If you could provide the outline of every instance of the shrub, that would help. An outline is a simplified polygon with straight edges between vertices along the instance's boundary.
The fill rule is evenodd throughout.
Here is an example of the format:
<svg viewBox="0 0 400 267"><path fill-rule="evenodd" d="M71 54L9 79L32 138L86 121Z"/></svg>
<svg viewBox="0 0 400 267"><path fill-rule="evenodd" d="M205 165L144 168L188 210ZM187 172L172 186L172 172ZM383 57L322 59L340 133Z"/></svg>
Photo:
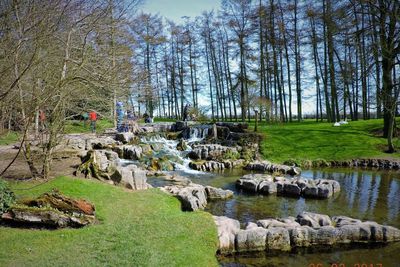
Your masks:
<svg viewBox="0 0 400 267"><path fill-rule="evenodd" d="M7 211L11 205L15 202L15 197L14 193L10 190L7 184L4 180L0 178L0 215Z"/></svg>
<svg viewBox="0 0 400 267"><path fill-rule="evenodd" d="M237 151L228 150L222 155L222 159L227 160L236 160L240 158L240 153L236 152Z"/></svg>

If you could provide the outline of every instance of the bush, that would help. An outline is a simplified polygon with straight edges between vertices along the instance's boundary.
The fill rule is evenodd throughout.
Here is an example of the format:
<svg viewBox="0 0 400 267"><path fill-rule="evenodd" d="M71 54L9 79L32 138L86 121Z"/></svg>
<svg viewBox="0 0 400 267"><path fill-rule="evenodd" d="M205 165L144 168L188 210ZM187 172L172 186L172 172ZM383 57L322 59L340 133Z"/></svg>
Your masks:
<svg viewBox="0 0 400 267"><path fill-rule="evenodd" d="M228 150L223 154L222 159L227 160L236 160L240 158L240 153L236 152L237 151Z"/></svg>
<svg viewBox="0 0 400 267"><path fill-rule="evenodd" d="M0 215L7 211L11 205L15 202L15 197L14 193L10 190L7 184L4 180L0 178Z"/></svg>

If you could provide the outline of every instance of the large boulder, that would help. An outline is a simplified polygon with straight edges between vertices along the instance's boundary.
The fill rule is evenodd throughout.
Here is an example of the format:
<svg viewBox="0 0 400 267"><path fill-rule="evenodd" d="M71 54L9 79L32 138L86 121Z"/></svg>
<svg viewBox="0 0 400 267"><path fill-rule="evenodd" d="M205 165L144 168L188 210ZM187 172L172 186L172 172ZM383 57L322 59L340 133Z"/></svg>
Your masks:
<svg viewBox="0 0 400 267"><path fill-rule="evenodd" d="M114 147L115 146L120 144L121 143L108 136L104 136L106 137L98 137L87 139L86 150L97 149L109 149Z"/></svg>
<svg viewBox="0 0 400 267"><path fill-rule="evenodd" d="M334 227L332 226L323 226L317 229L308 228L308 232L309 240L311 245L331 245L335 244L336 240L336 232Z"/></svg>
<svg viewBox="0 0 400 267"><path fill-rule="evenodd" d="M215 161L193 161L189 163L189 167L192 169L200 171L209 171L207 172L216 171L220 171L225 169L225 164L221 162Z"/></svg>
<svg viewBox="0 0 400 267"><path fill-rule="evenodd" d="M268 180L262 180L258 185L258 191L260 194L267 195L277 193L277 185L275 182Z"/></svg>
<svg viewBox="0 0 400 267"><path fill-rule="evenodd" d="M223 216L213 216L215 222L217 227L219 244L218 249L219 253L224 254L229 254L235 252L235 238L236 234L240 231L240 225L239 221Z"/></svg>
<svg viewBox="0 0 400 267"><path fill-rule="evenodd" d="M135 136L133 132L123 132L119 133L116 133L115 138L118 141L122 142L124 144L128 143L134 140Z"/></svg>
<svg viewBox="0 0 400 267"><path fill-rule="evenodd" d="M361 220L356 219L345 216L333 216L332 219L333 224L337 227L340 227L346 225L352 225L356 224L361 223Z"/></svg>
<svg viewBox="0 0 400 267"><path fill-rule="evenodd" d="M109 172L119 164L119 159L118 154L114 152L109 150L89 150L81 158L82 163L77 168L76 175L81 173L87 178L105 179L108 180L109 178Z"/></svg>
<svg viewBox="0 0 400 267"><path fill-rule="evenodd" d="M223 146L216 144L208 144L204 145L195 145L192 150L188 155L191 159L198 160L221 160L225 159L228 155L233 155L230 157L234 157L234 159L238 159L240 156L239 150L240 152L241 148L242 147L231 147Z"/></svg>
<svg viewBox="0 0 400 267"><path fill-rule="evenodd" d="M301 188L296 184L294 184L286 182L286 183L283 184L283 194L284 194L288 196L292 196L299 197L301 194Z"/></svg>
<svg viewBox="0 0 400 267"><path fill-rule="evenodd" d="M266 244L266 248L269 250L291 251L289 231L287 229L279 227L275 227L267 230Z"/></svg>
<svg viewBox="0 0 400 267"><path fill-rule="evenodd" d="M224 232L225 250L220 250L221 253L246 252L267 250L289 251L292 249L302 247L311 247L330 246L347 243L385 243L389 242L400 241L400 229L391 226L381 225L375 222L369 221L363 222L359 220L343 216L337 216L333 217L334 224L331 223L331 219L326 215L307 212L304 212L295 217L280 218L271 218L257 221L257 223L247 222L244 230L239 230L239 222L235 221L234 231L222 231L225 217L221 217L217 224L219 235ZM236 249L234 248L232 239L235 234L235 236ZM227 224L229 223L231 219L228 219Z"/></svg>
<svg viewBox="0 0 400 267"><path fill-rule="evenodd" d="M237 252L264 251L266 248L266 243L267 235L268 231L261 227L251 228L253 227L249 228L251 229L241 230L236 234L235 243Z"/></svg>
<svg viewBox="0 0 400 267"><path fill-rule="evenodd" d="M51 192L42 194L42 195L34 199L25 199L20 201L19 203L30 207L49 207L65 212L70 213L74 213L90 215L95 215L95 206L86 200L82 199L75 199L64 195L56 189Z"/></svg>
<svg viewBox="0 0 400 267"><path fill-rule="evenodd" d="M279 173L291 175L293 176L302 174L301 173L301 169L297 167L278 164L274 164L268 161L264 160L265 161L255 161L248 164L244 169L257 171L261 172L278 173Z"/></svg>
<svg viewBox="0 0 400 267"><path fill-rule="evenodd" d="M88 137L83 135L73 134L67 134L69 135L64 135L62 145L68 148L76 150L85 150L86 148L86 144Z"/></svg>
<svg viewBox="0 0 400 267"><path fill-rule="evenodd" d="M124 167L122 166L118 166L115 170L113 174L111 176L111 180L115 182L114 183L123 185L127 188L134 190L141 190L148 189L149 185L147 184L147 180L146 171L134 165L129 165Z"/></svg>
<svg viewBox="0 0 400 267"><path fill-rule="evenodd" d="M263 180L263 176L255 174L255 175L249 174L251 175L246 175L236 181L236 186L245 191L254 193L258 192L259 186L259 185Z"/></svg>
<svg viewBox="0 0 400 267"><path fill-rule="evenodd" d="M290 237L291 246L296 247L307 247L311 246L311 242L309 232L310 229L313 230L311 227L305 226L300 226L296 227L293 227L288 229Z"/></svg>
<svg viewBox="0 0 400 267"><path fill-rule="evenodd" d="M266 195L276 193L283 196L293 196L297 197L302 196L306 198L318 198L322 199L331 197L335 193L339 192L340 186L337 181L320 179L316 181L312 180L308 180L301 178L287 178L278 176L272 177L271 175L261 174L247 174L235 182L237 186L245 191L253 193L258 193Z"/></svg>
<svg viewBox="0 0 400 267"><path fill-rule="evenodd" d="M210 199L227 199L233 197L233 192L230 190L224 190L220 188L210 187L212 186L206 186L205 189L207 194L207 198Z"/></svg>
<svg viewBox="0 0 400 267"><path fill-rule="evenodd" d="M319 228L325 226L332 226L332 222L329 216L327 215L308 212L303 211L303 212L298 215L296 221L301 225L305 225L309 226L313 228Z"/></svg>
<svg viewBox="0 0 400 267"><path fill-rule="evenodd" d="M272 218L266 219L257 221L257 225L266 229L278 227L285 228L289 229L290 228L300 227L300 224L294 220L297 219L293 217L289 217L287 218L276 218L278 219Z"/></svg>
<svg viewBox="0 0 400 267"><path fill-rule="evenodd" d="M142 158L143 153L143 149L141 146L135 145L125 145L120 148L117 148L118 151L120 151L122 158L132 160L138 160Z"/></svg>
<svg viewBox="0 0 400 267"><path fill-rule="evenodd" d="M182 210L187 211L192 211L201 210L205 208L207 204L207 195L204 186L192 183L187 186L166 186L160 189L163 191L171 194L177 197L181 202L182 206Z"/></svg>
<svg viewBox="0 0 400 267"><path fill-rule="evenodd" d="M42 195L35 199L31 199L20 201L17 205L13 205L8 211L2 214L0 218L3 222L15 225L16 224L27 227L35 226L38 227L50 228L81 227L94 223L96 221L95 214L95 207L89 202L83 199L74 199L64 195L57 190L52 190L54 191Z"/></svg>

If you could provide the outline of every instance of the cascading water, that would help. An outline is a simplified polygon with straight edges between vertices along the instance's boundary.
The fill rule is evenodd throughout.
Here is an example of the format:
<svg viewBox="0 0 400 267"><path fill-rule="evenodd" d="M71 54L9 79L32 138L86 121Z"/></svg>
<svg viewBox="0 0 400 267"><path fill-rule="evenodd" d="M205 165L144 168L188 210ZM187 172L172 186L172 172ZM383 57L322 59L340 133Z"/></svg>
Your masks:
<svg viewBox="0 0 400 267"><path fill-rule="evenodd" d="M155 136L147 137L145 136L141 138L141 142L147 144L151 145L158 148L153 155L155 157L167 157L173 166L175 171L178 171L191 174L201 174L202 172L194 170L189 167L190 159L186 157L192 149L191 144L198 142L200 142L208 136L210 127L198 126L200 127L191 127L186 129L188 129L183 136L186 143L187 143L186 150L182 151L177 149L179 142L178 140L170 140L163 137L159 135Z"/></svg>

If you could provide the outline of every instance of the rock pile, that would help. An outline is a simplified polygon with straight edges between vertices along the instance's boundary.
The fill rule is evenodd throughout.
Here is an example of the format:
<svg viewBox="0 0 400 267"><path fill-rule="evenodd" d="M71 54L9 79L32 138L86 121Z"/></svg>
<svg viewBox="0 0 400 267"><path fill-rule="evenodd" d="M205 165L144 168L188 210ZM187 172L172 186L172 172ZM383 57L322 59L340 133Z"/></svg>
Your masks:
<svg viewBox="0 0 400 267"><path fill-rule="evenodd" d="M135 190L142 190L151 187L147 183L146 171L134 165L123 166L120 164L120 160L117 153L110 150L90 150L81 158L82 162L77 168L76 175L83 174L87 178L95 178L103 181L107 181L113 184L120 184L127 188Z"/></svg>
<svg viewBox="0 0 400 267"><path fill-rule="evenodd" d="M330 162L330 166L351 167L366 167L383 169L392 170L390 169L396 170L400 170L400 161L385 159L352 159L354 160L344 161L332 161Z"/></svg>
<svg viewBox="0 0 400 267"><path fill-rule="evenodd" d="M305 198L319 198L324 199L332 196L340 191L340 185L337 181L333 180L320 179L314 180L309 180L301 178L296 178L274 177L270 175L258 174L248 174L237 180L236 185L241 189L247 192L263 194L263 195L276 194L286 196L293 196L298 197L302 196Z"/></svg>
<svg viewBox="0 0 400 267"><path fill-rule="evenodd" d="M245 163L245 160L241 159L237 159L239 160L222 160L221 162L217 161L193 161L189 163L189 167L192 169L200 171L220 171L226 169L238 168L242 167Z"/></svg>
<svg viewBox="0 0 400 267"><path fill-rule="evenodd" d="M204 186L197 184L191 183L187 185L175 185L167 186L160 188L163 192L168 193L177 197L181 201L182 205L182 210L187 211L193 211L200 210L205 208L207 204L207 199L225 199L229 198L233 196L233 192L229 190L224 190L219 188L215 188L210 186Z"/></svg>
<svg viewBox="0 0 400 267"><path fill-rule="evenodd" d="M293 176L302 174L301 173L301 169L297 167L278 164L274 164L268 161L255 161L250 163L244 168L247 170L251 170L260 172L279 173L293 175Z"/></svg>
<svg viewBox="0 0 400 267"><path fill-rule="evenodd" d="M294 217L260 220L255 223L248 223L245 229L240 229L240 225L239 221L225 217L214 216L214 220L217 226L218 232L219 246L218 253L223 254L241 253L255 251L289 251L295 248L327 245L331 246L339 244L368 243L384 243L396 241L400 241L400 230L394 227L383 225L370 221L363 222L359 220L344 216L335 216L331 218L326 215L307 212L303 212L295 218Z"/></svg>
<svg viewBox="0 0 400 267"><path fill-rule="evenodd" d="M224 146L216 144L208 144L204 145L197 145L193 146L193 150L187 155L192 159L197 160L218 160L223 159L225 154L229 153L233 155L237 155L237 157L240 157L240 153L241 147L237 146L238 147L232 147Z"/></svg>

